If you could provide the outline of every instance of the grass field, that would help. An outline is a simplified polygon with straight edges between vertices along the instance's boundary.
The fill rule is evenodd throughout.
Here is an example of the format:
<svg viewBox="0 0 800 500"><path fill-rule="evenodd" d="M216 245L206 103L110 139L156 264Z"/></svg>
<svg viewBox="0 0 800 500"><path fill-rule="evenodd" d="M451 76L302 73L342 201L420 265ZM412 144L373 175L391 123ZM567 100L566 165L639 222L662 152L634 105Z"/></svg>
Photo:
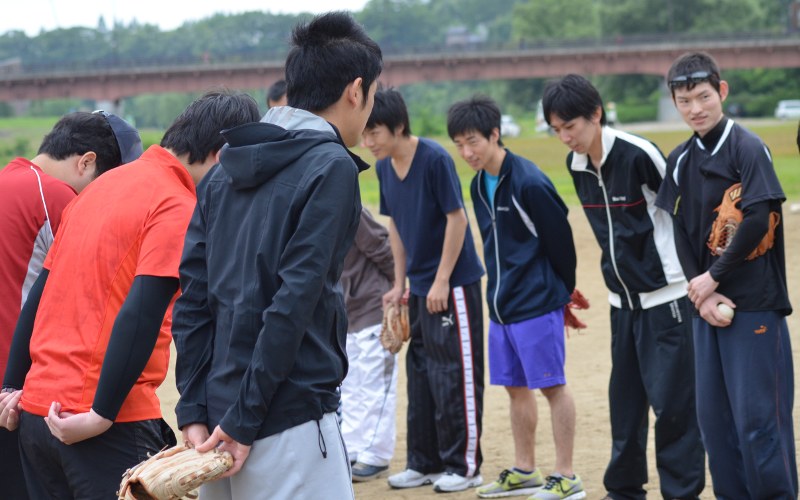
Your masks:
<svg viewBox="0 0 800 500"><path fill-rule="evenodd" d="M548 175L567 204L574 205L578 204L571 178L566 169L565 160L568 150L555 137L544 134L535 135L523 133L523 137L505 140L506 146L516 154L532 160ZM764 141L772 152L775 168L788 200L800 199L800 160L796 143L797 131L796 124L789 122L787 124L760 126L756 125L751 127ZM4 165L17 156L33 158L44 135L56 124L57 118L40 118L17 117L13 118L0 118L0 165ZM687 138L689 134L683 130L663 132L645 132L638 134L652 141L666 154ZM464 161L459 158L449 138L437 136L436 140L443 144L454 158L466 200L469 200L469 186L474 173ZM378 183L374 168L362 173L360 178L363 202L374 207L379 203ZM145 147L159 142L163 131L144 129L141 133ZM371 164L375 160L367 150L357 148L353 150Z"/></svg>

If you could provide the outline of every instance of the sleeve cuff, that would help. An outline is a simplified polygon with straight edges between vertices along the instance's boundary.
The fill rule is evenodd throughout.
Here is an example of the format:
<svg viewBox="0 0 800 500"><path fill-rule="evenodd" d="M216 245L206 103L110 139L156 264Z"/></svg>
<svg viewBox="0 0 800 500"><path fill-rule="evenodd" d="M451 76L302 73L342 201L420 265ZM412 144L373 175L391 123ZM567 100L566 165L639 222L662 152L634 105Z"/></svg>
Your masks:
<svg viewBox="0 0 800 500"><path fill-rule="evenodd" d="M226 434L239 443L248 446L252 445L258 433L259 428L250 428L240 422L236 422L236 418L231 415L232 407L219 423L219 425Z"/></svg>
<svg viewBox="0 0 800 500"><path fill-rule="evenodd" d="M175 410L179 429L182 429L183 427L192 423L208 423L208 418L206 408L199 405L183 405L179 402Z"/></svg>

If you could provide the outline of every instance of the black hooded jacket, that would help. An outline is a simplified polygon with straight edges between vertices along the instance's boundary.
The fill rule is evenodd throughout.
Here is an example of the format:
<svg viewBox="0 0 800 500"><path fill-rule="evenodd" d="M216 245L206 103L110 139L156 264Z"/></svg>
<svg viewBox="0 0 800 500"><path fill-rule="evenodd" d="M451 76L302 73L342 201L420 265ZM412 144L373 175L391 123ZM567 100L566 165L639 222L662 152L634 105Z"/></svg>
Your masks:
<svg viewBox="0 0 800 500"><path fill-rule="evenodd" d="M292 108L288 109L297 116L283 127L267 123L248 124L223 132L228 144L222 148L220 159L198 186L198 202L186 235L180 273L182 294L175 304L172 330L177 350L176 378L181 397L176 409L179 427L196 422L206 423L211 431L218 424L235 440L246 445L336 410L339 398L337 391L348 369L345 345L348 324L340 281L344 259L353 241L359 223L361 207L357 174L369 166L347 150L334 127L320 118Z"/></svg>

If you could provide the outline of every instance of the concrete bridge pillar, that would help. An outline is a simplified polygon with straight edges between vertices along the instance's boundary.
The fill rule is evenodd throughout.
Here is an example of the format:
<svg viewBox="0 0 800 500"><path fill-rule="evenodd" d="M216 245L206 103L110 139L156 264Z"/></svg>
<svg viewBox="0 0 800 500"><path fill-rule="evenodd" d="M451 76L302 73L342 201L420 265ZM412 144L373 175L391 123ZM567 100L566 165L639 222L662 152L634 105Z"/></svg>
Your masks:
<svg viewBox="0 0 800 500"><path fill-rule="evenodd" d="M117 115L124 118L124 102L121 98L116 100L97 100L94 107L98 110L103 110Z"/></svg>
<svg viewBox="0 0 800 500"><path fill-rule="evenodd" d="M658 122L671 122L682 121L682 117L672 101L671 93L666 83L666 80L662 78L659 86L661 93L658 104Z"/></svg>

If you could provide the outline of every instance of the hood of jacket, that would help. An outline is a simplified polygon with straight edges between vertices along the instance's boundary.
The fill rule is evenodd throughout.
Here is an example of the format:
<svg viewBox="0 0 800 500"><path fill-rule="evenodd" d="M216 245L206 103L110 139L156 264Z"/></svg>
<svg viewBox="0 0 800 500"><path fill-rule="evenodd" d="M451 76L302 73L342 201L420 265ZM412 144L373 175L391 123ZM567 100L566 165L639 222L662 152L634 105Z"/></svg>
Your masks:
<svg viewBox="0 0 800 500"><path fill-rule="evenodd" d="M247 189L261 185L313 148L327 142L339 143L344 146L335 127L322 118L307 111L285 106L270 109L261 122L242 125L221 132L226 141L220 153L220 164L227 174L231 187L236 190Z"/></svg>

